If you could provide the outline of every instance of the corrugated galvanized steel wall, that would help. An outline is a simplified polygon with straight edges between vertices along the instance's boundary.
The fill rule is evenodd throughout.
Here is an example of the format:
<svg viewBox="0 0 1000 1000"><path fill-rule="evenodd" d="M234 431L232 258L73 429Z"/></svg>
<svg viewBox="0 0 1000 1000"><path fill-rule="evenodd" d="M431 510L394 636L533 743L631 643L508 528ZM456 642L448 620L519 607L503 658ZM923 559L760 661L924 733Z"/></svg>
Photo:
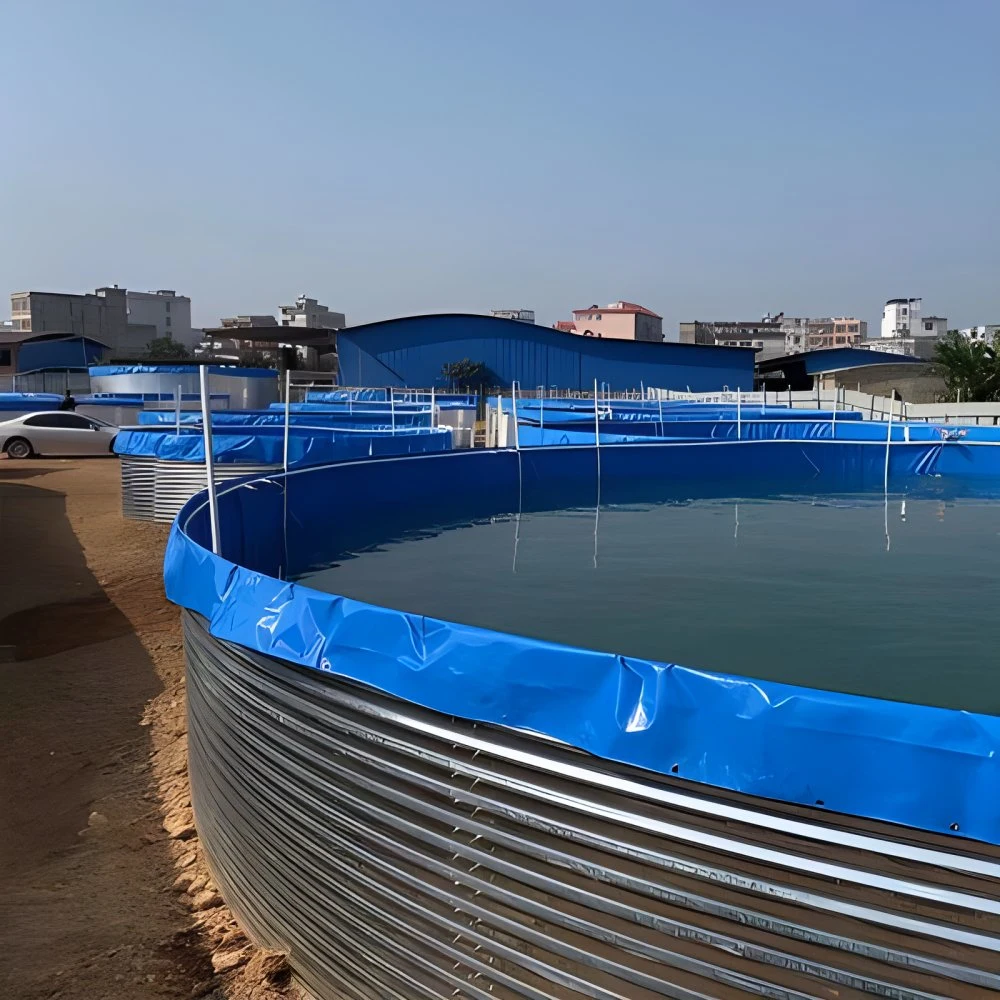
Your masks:
<svg viewBox="0 0 1000 1000"><path fill-rule="evenodd" d="M213 639L201 619L184 612L189 675L190 771L198 829L225 898L257 941L287 952L302 983L320 1000L359 998L654 998L820 997L973 998L1000 992L1000 849L731 794L713 795L639 770L611 765L553 742L444 717L313 671L300 669Z"/></svg>
<svg viewBox="0 0 1000 1000"><path fill-rule="evenodd" d="M207 478L204 463L166 461L154 457L121 455L121 477L122 515L127 518L171 523L183 505L195 494L206 488ZM249 475L265 474L279 470L280 466L266 465L217 463L215 467L215 481L219 483Z"/></svg>
<svg viewBox="0 0 1000 1000"><path fill-rule="evenodd" d="M341 380L345 385L426 387L447 385L442 373L443 365L465 359L486 364L489 385L507 386L518 380L525 389L541 386L577 390L592 390L595 379L613 391L639 389L641 385L682 390L703 391L753 388L754 354L752 350L666 343L651 343L584 337L510 320L482 316L452 315L412 317L365 325L337 332Z"/></svg>

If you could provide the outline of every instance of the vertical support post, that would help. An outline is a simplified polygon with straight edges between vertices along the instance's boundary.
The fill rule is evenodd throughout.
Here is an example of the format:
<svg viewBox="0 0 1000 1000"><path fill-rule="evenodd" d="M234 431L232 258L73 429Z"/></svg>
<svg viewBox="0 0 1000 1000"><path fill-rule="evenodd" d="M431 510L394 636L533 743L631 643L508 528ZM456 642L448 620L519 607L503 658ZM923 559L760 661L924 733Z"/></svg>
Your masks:
<svg viewBox="0 0 1000 1000"><path fill-rule="evenodd" d="M517 402L516 392L518 383L515 380L512 384L512 414L514 430L514 444L515 450L519 451L519 434L518 425Z"/></svg>
<svg viewBox="0 0 1000 1000"><path fill-rule="evenodd" d="M210 404L207 381L208 365L201 365L199 370L201 409L205 455L206 476L209 504L212 550L214 554L219 555L220 548L219 539L219 522L217 492L214 477L214 456Z"/></svg>
<svg viewBox="0 0 1000 1000"><path fill-rule="evenodd" d="M176 388L175 405L175 434L179 435L181 424L181 407L182 387L179 383Z"/></svg>
<svg viewBox="0 0 1000 1000"><path fill-rule="evenodd" d="M790 386L789 386L787 391L788 395L788 407L789 409L793 408L792 393Z"/></svg>
<svg viewBox="0 0 1000 1000"><path fill-rule="evenodd" d="M539 396L540 427L540 429L544 430L544 396L543 394ZM543 443L544 441L544 435L543 437Z"/></svg>
<svg viewBox="0 0 1000 1000"><path fill-rule="evenodd" d="M391 426L393 436L396 429L395 418L395 414L394 391L390 390L391 393L390 398Z"/></svg>
<svg viewBox="0 0 1000 1000"><path fill-rule="evenodd" d="M289 438L290 416L290 370L286 369L285 374L284 397L284 422L283 445L283 472L287 476L289 469Z"/></svg>
<svg viewBox="0 0 1000 1000"><path fill-rule="evenodd" d="M818 411L822 408L821 401L820 379L819 376L815 376L816 388L816 407Z"/></svg>
<svg viewBox="0 0 1000 1000"><path fill-rule="evenodd" d="M887 434L884 473L884 493L888 491L890 453L892 422L892 410L890 409L889 414L889 418L887 422Z"/></svg>
<svg viewBox="0 0 1000 1000"><path fill-rule="evenodd" d="M741 440L741 391L738 387L737 394L737 424L738 440Z"/></svg>
<svg viewBox="0 0 1000 1000"><path fill-rule="evenodd" d="M430 390L430 419L431 427L433 428L437 426L436 422L435 401L435 389L433 385Z"/></svg>
<svg viewBox="0 0 1000 1000"><path fill-rule="evenodd" d="M831 429L831 438L836 440L836 426L837 406L839 399L839 389L835 389L835 395L834 406L832 410Z"/></svg>
<svg viewBox="0 0 1000 1000"><path fill-rule="evenodd" d="M600 454L599 431L598 381L594 379L594 409L595 431L595 446L597 466L598 484L598 490L600 487Z"/></svg>
<svg viewBox="0 0 1000 1000"><path fill-rule="evenodd" d="M663 418L662 399L662 395L658 395L659 434L662 438L663 434Z"/></svg>

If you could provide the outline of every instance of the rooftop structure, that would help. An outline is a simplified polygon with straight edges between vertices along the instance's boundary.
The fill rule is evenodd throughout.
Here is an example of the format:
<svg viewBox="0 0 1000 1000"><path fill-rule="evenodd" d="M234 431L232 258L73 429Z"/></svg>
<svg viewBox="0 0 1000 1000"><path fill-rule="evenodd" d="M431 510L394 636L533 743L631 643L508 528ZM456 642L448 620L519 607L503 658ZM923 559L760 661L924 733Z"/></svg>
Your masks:
<svg viewBox="0 0 1000 1000"><path fill-rule="evenodd" d="M560 331L594 337L659 343L663 341L662 317L644 306L623 299L603 307L594 304L586 308L573 310L573 321L558 321L553 328Z"/></svg>
<svg viewBox="0 0 1000 1000"><path fill-rule="evenodd" d="M315 299L303 295L298 296L294 304L280 307L280 326L286 327L341 330L346 324L345 314L333 311L320 303Z"/></svg>
<svg viewBox="0 0 1000 1000"><path fill-rule="evenodd" d="M535 323L535 314L533 310L525 309L490 309L490 316L494 318L508 319L533 324Z"/></svg>

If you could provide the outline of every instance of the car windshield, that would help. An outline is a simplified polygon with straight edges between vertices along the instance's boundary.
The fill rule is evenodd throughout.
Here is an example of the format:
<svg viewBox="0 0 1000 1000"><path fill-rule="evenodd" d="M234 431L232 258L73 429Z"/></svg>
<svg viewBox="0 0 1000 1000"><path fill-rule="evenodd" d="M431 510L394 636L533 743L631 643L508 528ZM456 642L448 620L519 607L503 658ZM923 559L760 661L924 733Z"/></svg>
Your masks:
<svg viewBox="0 0 1000 1000"><path fill-rule="evenodd" d="M113 424L96 417L91 416L87 416L86 420L87 419L103 427L114 428L116 425Z"/></svg>

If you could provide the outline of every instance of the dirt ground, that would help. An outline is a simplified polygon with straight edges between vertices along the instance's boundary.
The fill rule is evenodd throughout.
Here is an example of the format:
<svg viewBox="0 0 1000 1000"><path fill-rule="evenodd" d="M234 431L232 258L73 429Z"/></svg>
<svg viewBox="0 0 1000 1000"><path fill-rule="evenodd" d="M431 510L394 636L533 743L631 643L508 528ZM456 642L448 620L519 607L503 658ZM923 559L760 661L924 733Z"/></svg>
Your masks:
<svg viewBox="0 0 1000 1000"><path fill-rule="evenodd" d="M120 512L119 465L115 459L0 461L0 734L4 742L0 768L0 998L90 1000L214 997L218 1000L267 1000L294 995L283 956L253 949L220 899L203 859L193 827L187 781L183 659L178 610L164 598L161 576L166 527L123 520Z"/></svg>

